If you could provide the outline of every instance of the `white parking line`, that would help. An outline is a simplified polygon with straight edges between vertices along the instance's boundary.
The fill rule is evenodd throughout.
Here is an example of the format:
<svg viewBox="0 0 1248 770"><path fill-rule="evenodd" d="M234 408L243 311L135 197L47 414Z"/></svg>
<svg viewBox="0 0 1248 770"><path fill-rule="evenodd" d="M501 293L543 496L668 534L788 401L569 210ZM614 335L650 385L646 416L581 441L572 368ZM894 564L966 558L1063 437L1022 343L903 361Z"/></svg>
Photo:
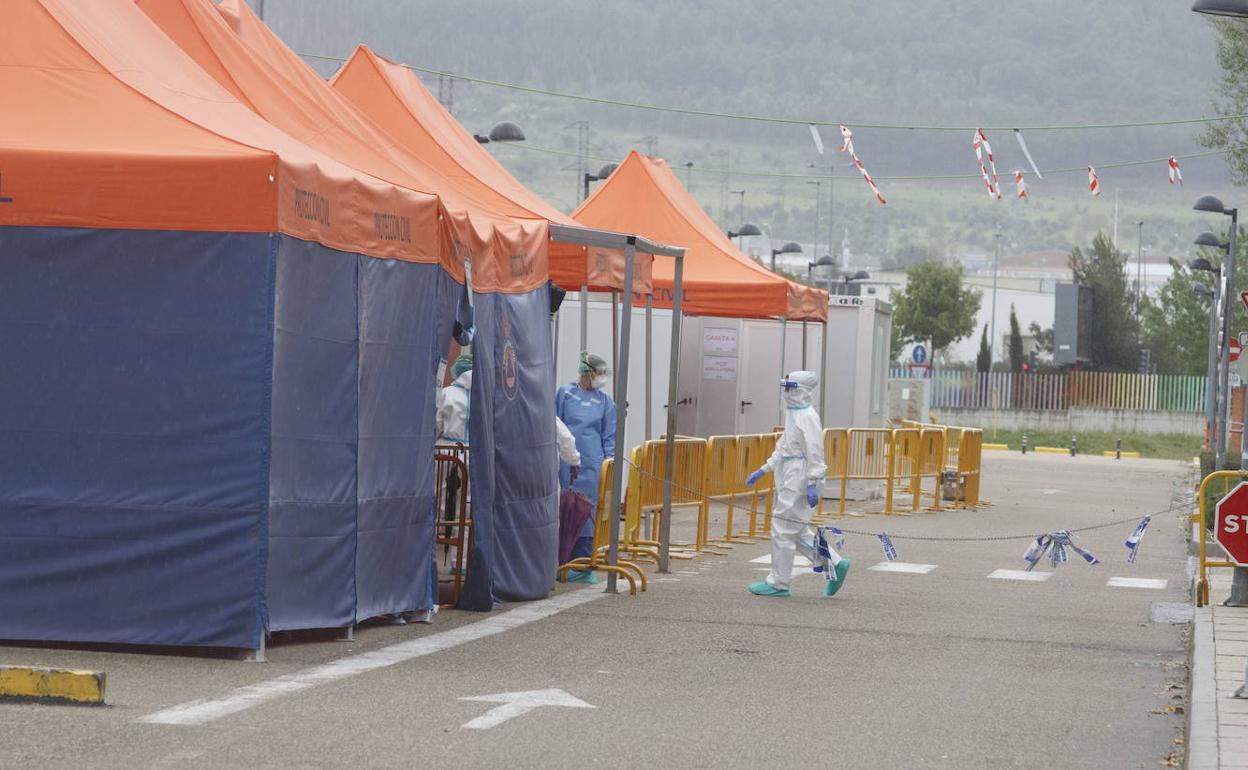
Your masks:
<svg viewBox="0 0 1248 770"><path fill-rule="evenodd" d="M801 567L806 567L811 566L811 562L806 558L800 555L795 555L793 565ZM770 554L766 554L751 560L750 563L763 564L771 565L771 558Z"/></svg>
<svg viewBox="0 0 1248 770"><path fill-rule="evenodd" d="M556 614L564 610L601 598L607 594L600 590L572 590L548 599L533 602L464 626L418 638L236 689L222 697L196 700L140 717L137 722L177 725L201 725L269 701L323 684L428 655L507 631Z"/></svg>
<svg viewBox="0 0 1248 770"><path fill-rule="evenodd" d="M987 576L992 579L997 579L1036 582L1043 582L1050 578L1052 574L1051 572L1029 572L1022 570L998 569Z"/></svg>
<svg viewBox="0 0 1248 770"><path fill-rule="evenodd" d="M868 569L875 571L904 573L923 574L927 574L936 569L939 565L884 561L877 564Z"/></svg>
<svg viewBox="0 0 1248 770"><path fill-rule="evenodd" d="M1106 582L1108 587L1151 589L1158 590L1164 590L1168 584L1168 580L1164 579L1154 579L1119 577L1112 577Z"/></svg>

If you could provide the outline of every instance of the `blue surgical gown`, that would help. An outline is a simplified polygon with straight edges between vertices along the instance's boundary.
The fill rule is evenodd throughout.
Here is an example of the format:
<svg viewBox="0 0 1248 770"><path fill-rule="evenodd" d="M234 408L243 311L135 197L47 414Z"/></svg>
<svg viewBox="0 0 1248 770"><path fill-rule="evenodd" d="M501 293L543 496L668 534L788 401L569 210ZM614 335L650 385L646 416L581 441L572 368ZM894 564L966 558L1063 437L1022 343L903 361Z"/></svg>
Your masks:
<svg viewBox="0 0 1248 770"><path fill-rule="evenodd" d="M574 436L581 459L576 482L571 488L583 494L593 502L596 510L601 469L604 459L614 455L616 434L616 407L612 398L601 390L583 390L578 383L568 383L557 391L555 408L556 414L565 424ZM568 485L569 466L560 461L560 482L565 489ZM592 536L595 522L591 516L581 533L582 537Z"/></svg>

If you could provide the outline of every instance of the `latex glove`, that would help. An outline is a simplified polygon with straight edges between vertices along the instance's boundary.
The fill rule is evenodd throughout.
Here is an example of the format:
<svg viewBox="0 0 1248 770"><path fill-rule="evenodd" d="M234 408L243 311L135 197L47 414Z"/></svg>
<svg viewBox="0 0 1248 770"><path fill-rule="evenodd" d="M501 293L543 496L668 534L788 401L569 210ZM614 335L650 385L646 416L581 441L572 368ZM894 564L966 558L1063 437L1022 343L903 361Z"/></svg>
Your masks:
<svg viewBox="0 0 1248 770"><path fill-rule="evenodd" d="M570 466L569 471L569 488L574 485L578 477L579 473L579 466Z"/></svg>
<svg viewBox="0 0 1248 770"><path fill-rule="evenodd" d="M806 492L806 497L809 507L813 508L817 506L819 501L819 493L816 485L812 483L813 484L808 484Z"/></svg>
<svg viewBox="0 0 1248 770"><path fill-rule="evenodd" d="M758 469L749 474L746 479L746 487L754 487L760 478L764 475L764 471L762 469Z"/></svg>

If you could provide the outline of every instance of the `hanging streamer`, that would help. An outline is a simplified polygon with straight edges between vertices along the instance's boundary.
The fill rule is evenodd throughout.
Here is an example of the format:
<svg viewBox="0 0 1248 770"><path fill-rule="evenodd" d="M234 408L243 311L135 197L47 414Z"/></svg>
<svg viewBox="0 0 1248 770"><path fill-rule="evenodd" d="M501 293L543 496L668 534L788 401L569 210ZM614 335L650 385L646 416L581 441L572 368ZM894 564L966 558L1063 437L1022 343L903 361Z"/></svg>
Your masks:
<svg viewBox="0 0 1248 770"><path fill-rule="evenodd" d="M1013 129L1014 135L1021 150L1038 179L1044 179L1039 170L1037 165L1032 157L1026 144L1020 129Z"/></svg>
<svg viewBox="0 0 1248 770"><path fill-rule="evenodd" d="M1067 549L1073 550L1085 559L1088 564L1099 564L1099 560L1074 542L1075 537L1068 529L1048 534L1040 535L1031 544L1025 553L1023 558L1028 564L1026 571L1031 572L1042 557L1049 553L1051 567L1055 567L1068 560Z"/></svg>
<svg viewBox="0 0 1248 770"><path fill-rule="evenodd" d="M885 558L890 561L896 560L897 556L897 553L891 539L887 533L881 532L878 536L882 544Z"/></svg>
<svg viewBox="0 0 1248 770"><path fill-rule="evenodd" d="M1000 189L992 151L982 129L976 129L973 138L972 146L980 168L990 198L1001 199L1002 195ZM985 166L983 157L986 153L988 160L988 166ZM989 165L991 169L991 178L989 174Z"/></svg>
<svg viewBox="0 0 1248 770"><path fill-rule="evenodd" d="M810 133L818 153L821 156L825 154L825 150L820 133L817 126L812 123L809 127Z"/></svg>
<svg viewBox="0 0 1248 770"><path fill-rule="evenodd" d="M1022 170L1016 170L1014 174L1017 190L1017 197L1024 200L1028 198L1028 193Z"/></svg>
<svg viewBox="0 0 1248 770"><path fill-rule="evenodd" d="M854 151L852 141L852 133L845 125L840 125L839 128L845 141L838 151L848 153L854 164L874 193L880 204L885 204L886 201Z"/></svg>
<svg viewBox="0 0 1248 770"><path fill-rule="evenodd" d="M830 532L835 536L835 547L838 552L844 550L845 537L845 533L841 530L835 527L826 527L825 529Z"/></svg>
<svg viewBox="0 0 1248 770"><path fill-rule="evenodd" d="M1135 529L1124 543L1128 550L1127 563L1134 564L1140 542L1151 520L1151 516L1145 516L1139 523Z"/></svg>
<svg viewBox="0 0 1248 770"><path fill-rule="evenodd" d="M1170 185L1175 185L1177 179L1177 184L1181 187L1183 183L1180 166L1175 157L1171 156L1168 160L1168 176Z"/></svg>
<svg viewBox="0 0 1248 770"><path fill-rule="evenodd" d="M1090 192L1093 196L1100 197L1100 191L1098 178L1094 168L1091 164L1087 168L1088 172L1089 186Z"/></svg>

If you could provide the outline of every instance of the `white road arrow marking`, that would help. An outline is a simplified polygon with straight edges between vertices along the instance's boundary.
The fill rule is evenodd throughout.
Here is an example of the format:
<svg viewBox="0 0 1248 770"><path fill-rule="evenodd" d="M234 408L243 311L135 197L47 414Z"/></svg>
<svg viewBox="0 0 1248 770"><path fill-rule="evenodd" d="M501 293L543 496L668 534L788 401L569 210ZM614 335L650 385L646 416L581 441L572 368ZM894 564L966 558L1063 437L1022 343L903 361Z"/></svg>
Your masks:
<svg viewBox="0 0 1248 770"><path fill-rule="evenodd" d="M508 720L526 713L540 707L551 706L594 709L596 707L581 700L560 689L548 689L544 690L504 693L480 696L462 697L460 700L503 704L492 709L485 714L466 723L462 727L473 729L490 729Z"/></svg>

